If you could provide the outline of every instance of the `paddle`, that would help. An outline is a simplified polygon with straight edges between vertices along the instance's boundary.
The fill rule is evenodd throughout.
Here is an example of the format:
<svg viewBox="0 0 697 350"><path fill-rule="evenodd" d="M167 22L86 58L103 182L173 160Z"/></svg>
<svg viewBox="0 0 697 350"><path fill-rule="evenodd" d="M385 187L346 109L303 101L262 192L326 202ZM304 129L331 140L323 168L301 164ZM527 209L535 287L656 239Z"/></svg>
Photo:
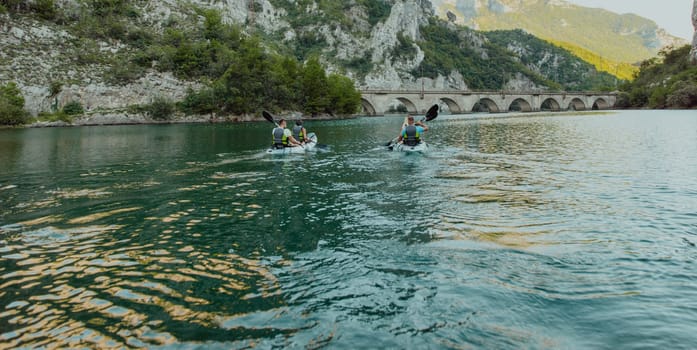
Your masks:
<svg viewBox="0 0 697 350"><path fill-rule="evenodd" d="M438 111L439 109L438 104L434 104L434 105L430 107L426 114L424 118L421 119L421 122L434 120L438 115ZM399 137L395 137L387 143L384 145L387 147L391 150L392 150L393 144L397 141Z"/></svg>
<svg viewBox="0 0 697 350"><path fill-rule="evenodd" d="M274 124L278 127L278 125L275 121L272 115L268 112L264 110L262 113L263 117L268 121Z"/></svg>

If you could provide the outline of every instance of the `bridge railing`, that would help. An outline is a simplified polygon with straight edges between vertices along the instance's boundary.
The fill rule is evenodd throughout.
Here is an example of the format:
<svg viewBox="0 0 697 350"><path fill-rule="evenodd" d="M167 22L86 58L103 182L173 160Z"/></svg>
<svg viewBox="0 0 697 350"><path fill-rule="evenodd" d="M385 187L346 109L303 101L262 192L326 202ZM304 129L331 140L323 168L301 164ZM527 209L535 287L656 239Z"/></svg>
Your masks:
<svg viewBox="0 0 697 350"><path fill-rule="evenodd" d="M456 94L463 95L486 94L524 95L584 95L589 96L593 95L616 96L617 92L582 91L526 91L504 90L422 90L402 90L380 89L368 89L359 91L363 94L426 94L424 95L444 94L451 95Z"/></svg>

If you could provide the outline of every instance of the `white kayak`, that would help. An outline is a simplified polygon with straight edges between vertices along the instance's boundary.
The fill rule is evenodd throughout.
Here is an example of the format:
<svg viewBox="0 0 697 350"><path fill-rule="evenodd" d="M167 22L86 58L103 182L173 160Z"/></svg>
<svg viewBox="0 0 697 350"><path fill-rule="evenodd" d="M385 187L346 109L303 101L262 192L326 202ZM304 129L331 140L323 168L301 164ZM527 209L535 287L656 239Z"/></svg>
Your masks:
<svg viewBox="0 0 697 350"><path fill-rule="evenodd" d="M396 151L411 153L421 153L427 151L428 147L427 143L423 141L418 144L413 146L406 145L402 143L397 143L399 144L394 145L393 149Z"/></svg>
<svg viewBox="0 0 697 350"><path fill-rule="evenodd" d="M268 154L277 154L281 155L284 154L305 153L314 150L318 142L317 137L315 133L308 133L309 142L308 142L301 146L291 147L277 148L271 147L265 152Z"/></svg>

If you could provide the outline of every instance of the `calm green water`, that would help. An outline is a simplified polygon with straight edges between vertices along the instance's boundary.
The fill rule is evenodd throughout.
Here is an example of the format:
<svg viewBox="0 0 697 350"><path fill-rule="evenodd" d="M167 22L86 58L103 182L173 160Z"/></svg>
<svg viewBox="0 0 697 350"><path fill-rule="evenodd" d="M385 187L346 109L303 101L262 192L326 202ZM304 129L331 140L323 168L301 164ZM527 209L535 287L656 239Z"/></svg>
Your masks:
<svg viewBox="0 0 697 350"><path fill-rule="evenodd" d="M161 347L169 349L212 348L409 348L485 348L492 349L547 348L694 348L697 340L697 115L695 111L627 111L605 114L530 115L522 117L440 116L427 134L432 151L424 156L387 152L377 146L394 137L402 118L388 117L305 123L329 148L309 155L269 156L262 153L270 140L270 124L81 127L56 129L0 130L0 348L33 347Z"/></svg>

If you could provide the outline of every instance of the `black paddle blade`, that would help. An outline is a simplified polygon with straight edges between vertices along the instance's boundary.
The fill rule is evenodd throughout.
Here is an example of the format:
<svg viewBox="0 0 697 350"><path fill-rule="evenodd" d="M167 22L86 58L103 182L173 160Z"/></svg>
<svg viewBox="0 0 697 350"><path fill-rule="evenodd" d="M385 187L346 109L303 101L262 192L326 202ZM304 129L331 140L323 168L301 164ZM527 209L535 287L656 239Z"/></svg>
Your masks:
<svg viewBox="0 0 697 350"><path fill-rule="evenodd" d="M437 104L435 104L431 107L430 107L426 114L425 122L426 121L430 121L434 119L438 116L438 112L439 108Z"/></svg>
<svg viewBox="0 0 697 350"><path fill-rule="evenodd" d="M262 113L263 117L268 121L274 124L276 124L272 115L268 112L264 110Z"/></svg>

